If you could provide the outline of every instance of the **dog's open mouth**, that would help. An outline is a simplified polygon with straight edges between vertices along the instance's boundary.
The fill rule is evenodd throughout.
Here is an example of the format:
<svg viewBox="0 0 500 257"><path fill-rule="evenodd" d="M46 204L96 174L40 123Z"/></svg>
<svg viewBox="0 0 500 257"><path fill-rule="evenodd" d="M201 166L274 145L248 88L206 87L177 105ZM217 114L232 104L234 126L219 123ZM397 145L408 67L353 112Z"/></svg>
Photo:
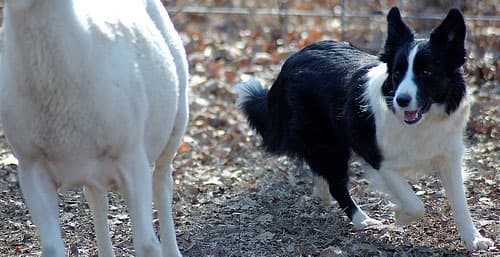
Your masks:
<svg viewBox="0 0 500 257"><path fill-rule="evenodd" d="M422 116L422 111L421 113L422 108L418 108L417 110L411 111L404 111L404 122L408 124L414 124L421 120Z"/></svg>
<svg viewBox="0 0 500 257"><path fill-rule="evenodd" d="M427 102L427 103L415 110L410 111L408 110L403 112L404 120L405 123L408 124L414 124L420 121L425 113L428 112L431 106L431 102Z"/></svg>

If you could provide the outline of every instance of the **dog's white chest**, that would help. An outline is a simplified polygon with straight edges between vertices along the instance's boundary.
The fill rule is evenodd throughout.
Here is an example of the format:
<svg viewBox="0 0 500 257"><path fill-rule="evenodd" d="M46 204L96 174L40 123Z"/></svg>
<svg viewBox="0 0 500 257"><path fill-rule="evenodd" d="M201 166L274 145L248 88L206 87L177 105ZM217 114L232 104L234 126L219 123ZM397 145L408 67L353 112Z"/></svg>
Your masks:
<svg viewBox="0 0 500 257"><path fill-rule="evenodd" d="M432 119L427 120L417 125L406 125L388 113L386 117L377 119L377 130L376 134L377 142L383 157L381 168L397 171L403 174L429 173L434 171L438 168L436 164L440 162L443 157L453 155L461 155L463 150L462 135L463 128L456 126L451 122L445 121L436 122Z"/></svg>

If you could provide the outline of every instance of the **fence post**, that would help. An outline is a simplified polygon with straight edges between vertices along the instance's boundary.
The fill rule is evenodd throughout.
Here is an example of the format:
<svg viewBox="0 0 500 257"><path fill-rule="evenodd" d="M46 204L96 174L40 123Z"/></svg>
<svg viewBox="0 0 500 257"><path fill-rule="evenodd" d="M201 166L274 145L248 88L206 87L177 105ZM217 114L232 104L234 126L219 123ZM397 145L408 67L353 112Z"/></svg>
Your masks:
<svg viewBox="0 0 500 257"><path fill-rule="evenodd" d="M346 1L344 0L342 0L341 5L341 41L345 41L345 27L344 29L345 23L345 11Z"/></svg>
<svg viewBox="0 0 500 257"><path fill-rule="evenodd" d="M233 21L233 15L232 13L228 13L226 18L225 27L229 36L232 38L234 36ZM226 8L227 6L228 10L231 10L233 6L232 1L233 0L226 0Z"/></svg>
<svg viewBox="0 0 500 257"><path fill-rule="evenodd" d="M283 13L283 14L284 15L280 15L280 22L282 27L281 30L281 36L283 41L287 41L288 37L288 25L287 27L288 19L288 0L281 0L279 3L278 10L280 14Z"/></svg>

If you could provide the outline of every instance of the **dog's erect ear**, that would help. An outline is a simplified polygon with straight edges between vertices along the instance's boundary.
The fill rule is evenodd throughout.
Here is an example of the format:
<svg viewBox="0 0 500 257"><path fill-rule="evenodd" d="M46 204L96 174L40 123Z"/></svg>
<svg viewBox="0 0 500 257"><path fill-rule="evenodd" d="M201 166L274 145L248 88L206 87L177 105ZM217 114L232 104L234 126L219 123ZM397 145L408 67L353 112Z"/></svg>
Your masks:
<svg viewBox="0 0 500 257"><path fill-rule="evenodd" d="M396 7L392 7L387 16L388 28L388 34L387 41L392 41L400 43L403 42L410 42L414 40L414 36L413 32L403 21L399 9Z"/></svg>
<svg viewBox="0 0 500 257"><path fill-rule="evenodd" d="M457 68L465 63L465 49L464 44L466 32L466 28L464 18L461 12L458 9L454 8L449 11L447 15L440 25L434 29L431 33L430 38L430 42L431 46L438 48L442 51L446 52L448 57L452 58L452 62L453 68Z"/></svg>
<svg viewBox="0 0 500 257"><path fill-rule="evenodd" d="M396 48L403 44L411 42L414 40L414 35L412 30L403 22L399 9L396 7L392 7L389 12L387 16L388 29L388 33L384 48L384 52L380 55L380 60L387 63L392 58L395 53Z"/></svg>
<svg viewBox="0 0 500 257"><path fill-rule="evenodd" d="M454 8L449 11L447 15L440 25L434 29L431 33L430 38L430 42L436 45L445 46L449 44L457 44L463 46L464 43L466 30L465 23L463 16L459 10Z"/></svg>

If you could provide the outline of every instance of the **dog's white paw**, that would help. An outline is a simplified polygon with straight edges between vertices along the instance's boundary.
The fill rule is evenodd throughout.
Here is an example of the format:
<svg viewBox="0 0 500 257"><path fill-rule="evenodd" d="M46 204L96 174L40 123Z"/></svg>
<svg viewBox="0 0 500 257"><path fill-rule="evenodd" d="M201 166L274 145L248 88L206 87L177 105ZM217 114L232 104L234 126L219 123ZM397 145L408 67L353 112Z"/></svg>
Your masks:
<svg viewBox="0 0 500 257"><path fill-rule="evenodd" d="M382 225L382 221L381 221L368 217L368 218L356 224L353 223L355 229L357 230L361 230L372 227L376 227Z"/></svg>
<svg viewBox="0 0 500 257"><path fill-rule="evenodd" d="M362 230L366 228L377 226L381 225L383 223L381 221L371 218L364 213L364 212L360 210L355 213L351 222L356 230Z"/></svg>
<svg viewBox="0 0 500 257"><path fill-rule="evenodd" d="M480 235L476 235L476 236L469 240L464 240L465 243L468 249L469 250L473 251L474 250L486 250L489 248L493 246L493 242L491 239L484 237Z"/></svg>

